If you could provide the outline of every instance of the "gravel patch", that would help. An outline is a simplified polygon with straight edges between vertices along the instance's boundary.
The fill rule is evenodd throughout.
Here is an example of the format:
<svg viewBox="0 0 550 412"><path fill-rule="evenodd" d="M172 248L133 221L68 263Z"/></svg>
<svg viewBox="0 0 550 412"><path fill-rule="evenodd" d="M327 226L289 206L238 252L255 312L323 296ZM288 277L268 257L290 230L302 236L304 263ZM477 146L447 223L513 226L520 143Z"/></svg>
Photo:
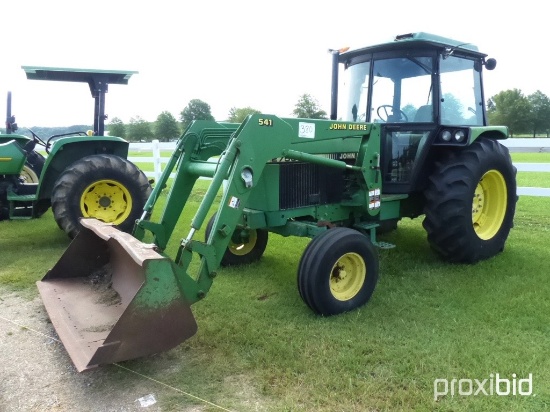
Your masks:
<svg viewBox="0 0 550 412"><path fill-rule="evenodd" d="M77 372L63 346L59 341L40 298L29 300L17 294L0 289L0 412L23 411L111 412L140 411L154 412L162 410L158 400L168 396L172 398L179 396L178 392L115 365L109 365L81 373ZM177 411L194 412L206 411L206 407L193 405L181 394L182 401Z"/></svg>

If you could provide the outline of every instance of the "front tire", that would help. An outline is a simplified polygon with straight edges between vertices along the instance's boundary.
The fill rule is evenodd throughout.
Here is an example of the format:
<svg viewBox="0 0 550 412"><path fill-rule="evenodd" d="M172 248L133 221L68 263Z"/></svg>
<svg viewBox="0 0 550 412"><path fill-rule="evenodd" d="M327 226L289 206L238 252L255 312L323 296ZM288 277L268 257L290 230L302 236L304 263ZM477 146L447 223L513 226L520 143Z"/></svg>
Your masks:
<svg viewBox="0 0 550 412"><path fill-rule="evenodd" d="M303 301L317 314L328 316L350 311L367 303L371 297L377 283L379 270L379 259L375 248L369 239L358 231L348 228L339 227L327 230L314 238L307 246L300 261L298 272L298 288Z"/></svg>
<svg viewBox="0 0 550 412"><path fill-rule="evenodd" d="M423 222L430 246L447 261L456 262L472 263L492 257L502 251L513 224L517 199L516 190L516 169L513 165L507 148L494 140L481 138L457 155L437 165L425 194L426 198L425 218Z"/></svg>
<svg viewBox="0 0 550 412"><path fill-rule="evenodd" d="M67 168L59 177L54 185L52 193L52 208L55 219L59 227L67 233L70 238L74 238L80 230L79 218L94 218L115 225L124 232L130 232L133 228L135 220L139 218L143 211L143 207L151 192L151 187L145 175L139 168L129 161L118 156L106 155L91 155L77 161Z"/></svg>
<svg viewBox="0 0 550 412"><path fill-rule="evenodd" d="M223 266L235 266L249 264L259 260L265 251L268 243L268 231L264 229L241 229L237 227L234 232L228 246L220 263ZM205 229L205 241L208 241L216 215L212 215Z"/></svg>

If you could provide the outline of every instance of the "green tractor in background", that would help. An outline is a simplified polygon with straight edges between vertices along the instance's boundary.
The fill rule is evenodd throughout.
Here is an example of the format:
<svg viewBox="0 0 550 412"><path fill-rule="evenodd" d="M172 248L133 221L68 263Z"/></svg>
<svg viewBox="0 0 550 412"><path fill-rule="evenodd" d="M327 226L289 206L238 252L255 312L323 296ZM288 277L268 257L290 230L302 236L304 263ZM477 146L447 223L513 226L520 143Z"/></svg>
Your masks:
<svg viewBox="0 0 550 412"><path fill-rule="evenodd" d="M135 222L141 215L145 203L151 192L151 185L144 173L135 165L127 160L129 143L122 138L104 135L105 111L105 96L109 84L126 84L134 72L55 68L23 66L28 79L76 82L88 83L95 102L94 131L81 131L51 136L45 140L29 129L32 137L14 133L19 129L11 112L11 92L8 92L6 125L5 134L0 134L0 219L27 219L38 218L51 207L57 224L70 238L74 238L80 229L79 218L92 217L115 225L125 232L131 231ZM48 155L45 157L37 151L38 145Z"/></svg>
<svg viewBox="0 0 550 412"><path fill-rule="evenodd" d="M170 349L196 333L197 327L190 305L204 299L223 265L244 265L262 258L270 234L311 238L297 265L297 285L300 298L313 312L327 317L356 309L370 301L379 277L378 247L392 247L377 239L380 229L392 229L401 219L422 217L430 247L446 261L472 263L493 257L503 251L512 226L516 207L516 171L506 147L498 141L508 138L508 128L487 124L482 71L494 69L496 63L473 45L425 33L413 33L395 37L394 41L354 50L333 50L332 103L330 120L283 118L270 114L252 114L241 125L197 120L187 127L130 235L96 219L81 219L83 228L53 268L37 284L52 323L79 371ZM167 250L198 178L211 177L211 183L189 225L189 233L177 243L173 254ZM106 302L100 298L105 289L96 287L99 272L119 298ZM152 213L172 172L175 176L162 210ZM206 236L198 240L198 231L205 227ZM218 194L222 193L219 205L214 207Z"/></svg>

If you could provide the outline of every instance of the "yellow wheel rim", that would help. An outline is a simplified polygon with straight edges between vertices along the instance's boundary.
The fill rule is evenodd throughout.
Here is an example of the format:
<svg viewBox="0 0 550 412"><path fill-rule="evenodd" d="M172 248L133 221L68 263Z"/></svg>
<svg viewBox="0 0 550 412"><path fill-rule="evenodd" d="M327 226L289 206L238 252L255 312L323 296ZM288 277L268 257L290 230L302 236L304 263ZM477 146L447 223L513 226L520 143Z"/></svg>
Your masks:
<svg viewBox="0 0 550 412"><path fill-rule="evenodd" d="M355 297L359 292L363 286L366 279L367 271L364 259L357 253L350 252L343 255L334 265L330 274L330 288L333 296L340 301L346 301Z"/></svg>
<svg viewBox="0 0 550 412"><path fill-rule="evenodd" d="M37 183L39 182L39 178L37 174L30 167L26 165L24 165L24 166L20 173L20 177L24 182L25 183Z"/></svg>
<svg viewBox="0 0 550 412"><path fill-rule="evenodd" d="M251 252L254 248L256 244L257 240L257 230L248 230L248 241L241 243L236 243L231 241L228 247L229 251L233 254L238 256L242 256L246 255Z"/></svg>
<svg viewBox="0 0 550 412"><path fill-rule="evenodd" d="M99 180L89 185L84 191L80 200L80 207L83 217L92 217L103 221L107 223L112 223L117 225L123 223L130 215L132 208L132 198L125 186L118 182L111 180Z"/></svg>
<svg viewBox="0 0 550 412"><path fill-rule="evenodd" d="M502 174L496 170L491 170L483 175L475 190L472 207L472 220L474 229L479 238L486 240L493 238L497 233L501 227L505 216L507 205L507 188L505 180Z"/></svg>

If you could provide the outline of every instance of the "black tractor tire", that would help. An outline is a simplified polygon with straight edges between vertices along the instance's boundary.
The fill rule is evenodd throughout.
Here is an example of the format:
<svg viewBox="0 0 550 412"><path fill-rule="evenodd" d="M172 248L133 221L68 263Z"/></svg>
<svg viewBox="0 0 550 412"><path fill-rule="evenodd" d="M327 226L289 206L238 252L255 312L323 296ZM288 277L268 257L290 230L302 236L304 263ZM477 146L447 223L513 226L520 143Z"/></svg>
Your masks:
<svg viewBox="0 0 550 412"><path fill-rule="evenodd" d="M38 183L40 178L45 161L45 158L39 153L33 150L28 156L25 164L20 174L20 179L25 183Z"/></svg>
<svg viewBox="0 0 550 412"><path fill-rule="evenodd" d="M339 227L328 230L313 238L306 248L300 260L298 271L298 288L301 298L313 312L325 316L330 316L353 310L367 303L370 299L378 281L379 267L379 259L376 249L368 237L353 229Z"/></svg>
<svg viewBox="0 0 550 412"><path fill-rule="evenodd" d="M9 203L7 200L7 190L8 186L0 184L0 221L4 220L9 219ZM2 183L1 179L0 183Z"/></svg>
<svg viewBox="0 0 550 412"><path fill-rule="evenodd" d="M490 258L502 251L513 224L517 199L516 169L513 165L508 149L497 141L484 138L480 138L468 147L438 164L430 178L428 187L425 192L426 197L424 226L429 244L445 261L460 263L471 263Z"/></svg>
<svg viewBox="0 0 550 412"><path fill-rule="evenodd" d="M80 227L79 219L85 217L95 218L114 225L120 230L126 232L131 232L135 222L141 215L145 204L152 190L148 180L144 173L135 165L129 161L116 155L103 154L87 156L77 161L65 169L54 184L51 201L54 217L59 227L66 232L69 237L73 238L78 234Z"/></svg>
<svg viewBox="0 0 550 412"><path fill-rule="evenodd" d="M249 264L258 261L266 250L268 239L268 231L264 229L252 229L246 230L248 235L248 241L244 242L235 240L235 238L242 229L237 228L234 233L221 261L221 266L235 266ZM205 241L208 241L216 215L213 215L207 224L205 231Z"/></svg>

